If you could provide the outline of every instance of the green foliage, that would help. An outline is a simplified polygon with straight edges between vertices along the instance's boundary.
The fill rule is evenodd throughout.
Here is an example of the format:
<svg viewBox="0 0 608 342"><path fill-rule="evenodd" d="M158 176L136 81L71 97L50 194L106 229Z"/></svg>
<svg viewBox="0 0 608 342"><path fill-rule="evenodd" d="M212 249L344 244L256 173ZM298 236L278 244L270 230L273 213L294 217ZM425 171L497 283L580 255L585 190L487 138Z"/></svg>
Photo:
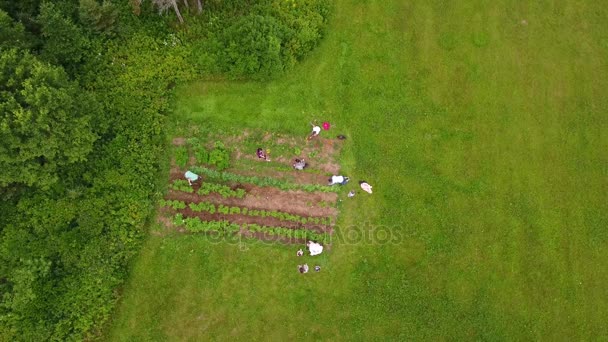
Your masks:
<svg viewBox="0 0 608 342"><path fill-rule="evenodd" d="M217 141L214 146L214 149L210 152L208 162L210 165L214 165L218 171L222 171L229 167L230 163L230 153L225 147L223 143L219 141Z"/></svg>
<svg viewBox="0 0 608 342"><path fill-rule="evenodd" d="M194 191L192 187L188 182L187 180L180 179L174 180L171 185L171 189L188 193L193 193Z"/></svg>
<svg viewBox="0 0 608 342"><path fill-rule="evenodd" d="M190 30L182 33L185 41L192 43L199 69L209 72L223 72L235 78L249 77L263 79L277 75L288 69L315 47L323 36L330 13L330 0L314 0L300 1L264 0L253 4L246 1L232 1L219 4L208 3L206 9L206 20L194 18ZM198 40L201 35L209 38L205 40Z"/></svg>
<svg viewBox="0 0 608 342"><path fill-rule="evenodd" d="M159 204L161 205L159 206L169 207L175 210L185 209L187 207L186 206L185 202L177 200L160 200Z"/></svg>
<svg viewBox="0 0 608 342"><path fill-rule="evenodd" d="M189 157L188 151L186 147L184 146L176 146L173 153L174 155L176 165L182 169L186 167L188 163Z"/></svg>
<svg viewBox="0 0 608 342"><path fill-rule="evenodd" d="M206 211L212 214L215 213L215 209L216 209L215 205L212 203L205 202L202 202L198 203L189 203L189 205L188 205L193 211L198 212Z"/></svg>
<svg viewBox="0 0 608 342"><path fill-rule="evenodd" d="M27 34L22 24L13 20L7 13L0 9L0 49L20 48L21 49L30 47L32 45L31 38L27 36Z"/></svg>
<svg viewBox="0 0 608 342"><path fill-rule="evenodd" d="M213 183L203 182L200 187L198 191L198 195L207 195L213 192L220 194L224 198L243 198L247 192L244 189L240 188L233 190L228 186L220 184Z"/></svg>
<svg viewBox="0 0 608 342"><path fill-rule="evenodd" d="M13 183L47 187L56 182L59 176L58 172L61 167L86 160L93 147L93 143L97 138L90 125L91 117L99 114L99 109L90 93L78 89L77 84L69 81L65 72L60 68L43 63L28 53L11 50L0 52L0 140L0 167L2 171L0 178L0 187Z"/></svg>
<svg viewBox="0 0 608 342"><path fill-rule="evenodd" d="M80 63L89 43L82 29L75 24L72 20L61 11L60 7L50 2L43 2L40 8L40 12L38 19L41 26L41 33L44 40L42 56L49 61L67 66L71 66Z"/></svg>
<svg viewBox="0 0 608 342"><path fill-rule="evenodd" d="M172 223L176 226L182 226L184 223L184 219L182 214L179 213L175 215L172 221Z"/></svg>
<svg viewBox="0 0 608 342"><path fill-rule="evenodd" d="M11 0L0 0L0 7L10 15L15 21L23 23L26 28L32 31L35 31L39 28L37 24L35 19L39 12L41 0L21 0L17 1Z"/></svg>
<svg viewBox="0 0 608 342"><path fill-rule="evenodd" d="M80 22L94 31L106 34L113 34L115 31L118 18L118 9L110 1L104 0L102 4L95 0L80 0L79 5L79 14Z"/></svg>
<svg viewBox="0 0 608 342"><path fill-rule="evenodd" d="M202 167L193 167L193 171L199 174L203 174L212 179L220 180L226 182L231 182L248 183L263 187L275 187L284 190L303 190L309 192L314 192L318 191L325 192L338 192L340 188L316 184L301 184L291 183L277 179L268 177L246 176L225 172L221 172Z"/></svg>
<svg viewBox="0 0 608 342"><path fill-rule="evenodd" d="M191 217L183 219L183 225L186 230L192 232L214 232L222 234L232 234L239 231L240 227L239 225L223 220L221 221L203 221L197 217Z"/></svg>
<svg viewBox="0 0 608 342"><path fill-rule="evenodd" d="M264 1L252 6L249 1L206 2L207 15L192 20L192 28L175 33L162 18L130 15L127 2L76 1L0 0L0 6L14 21L0 11L1 78L0 83L0 192L2 196L0 226L0 340L90 340L98 337L98 330L109 317L117 297L117 289L125 280L127 265L138 250L159 192L159 156L166 155L164 124L175 85L202 76L200 72L230 71L237 58L225 63L221 59L226 29L243 18L265 17L263 28L247 27L252 32L241 32L232 26L232 33L256 38L264 46L258 32L283 32L278 21L270 13L270 2ZM263 64L258 73L279 71L292 64L283 56L284 46L280 46L280 62L274 50L258 49L258 45L246 45L249 50L234 48L237 53L272 51L270 58L258 54L257 59L278 64ZM212 155L203 149L191 149L198 162L209 163L219 170L229 167L229 152L222 146ZM186 204L180 201L160 202L177 210L185 210ZM239 227L228 224L216 229L233 233ZM215 13L223 25L208 24ZM176 214L174 224L183 225L186 219ZM33 49L31 54L9 49ZM236 189L236 197L244 196L244 190ZM231 71L233 77L249 76ZM215 206L207 206L208 212L216 212Z"/></svg>
<svg viewBox="0 0 608 342"><path fill-rule="evenodd" d="M198 163L205 164L209 163L209 152L202 146L195 149L194 154L195 152L195 157Z"/></svg>
<svg viewBox="0 0 608 342"><path fill-rule="evenodd" d="M231 206L227 206L220 204L216 207L213 203L204 201L197 203L192 202L188 204L189 208L196 212L200 212L204 211L212 214L216 212L226 215L245 215L253 217L272 217L284 221L289 221L304 224L314 224L331 225L331 218L329 217L324 218L320 217L306 217L274 210L262 210L250 209L245 207ZM160 200L160 206L170 207L176 210L183 209L187 206L183 201L171 200Z"/></svg>
<svg viewBox="0 0 608 342"><path fill-rule="evenodd" d="M281 55L281 44L284 33L280 24L274 17L251 14L237 19L222 32L221 38L223 45L220 59L223 63L224 68L231 76L252 75L270 76L282 72L285 68Z"/></svg>

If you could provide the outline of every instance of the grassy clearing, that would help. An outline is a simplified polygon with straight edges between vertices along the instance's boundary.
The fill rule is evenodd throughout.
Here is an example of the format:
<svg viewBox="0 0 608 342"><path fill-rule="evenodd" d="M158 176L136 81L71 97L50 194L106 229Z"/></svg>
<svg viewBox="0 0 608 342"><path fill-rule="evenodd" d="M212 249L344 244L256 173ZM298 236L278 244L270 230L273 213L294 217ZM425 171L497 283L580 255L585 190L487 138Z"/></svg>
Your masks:
<svg viewBox="0 0 608 342"><path fill-rule="evenodd" d="M108 336L110 340L301 339L438 338L473 339L606 339L608 265L608 207L608 116L607 78L608 62L608 9L599 2L569 0L531 4L509 1L352 1L336 1L336 15L326 41L300 67L281 80L265 83L199 83L180 90L173 124L177 130L197 122L220 128L248 127L306 136L309 120L329 118L334 132L349 135L341 161L347 175L371 182L376 192L371 196L358 196L342 205L340 234L387 226L399 244L381 244L367 240L335 242L332 252L323 255L323 272L304 277L297 273L293 247L265 246L251 241L243 245L214 244L201 236L151 237L134 269L123 301Z"/></svg>

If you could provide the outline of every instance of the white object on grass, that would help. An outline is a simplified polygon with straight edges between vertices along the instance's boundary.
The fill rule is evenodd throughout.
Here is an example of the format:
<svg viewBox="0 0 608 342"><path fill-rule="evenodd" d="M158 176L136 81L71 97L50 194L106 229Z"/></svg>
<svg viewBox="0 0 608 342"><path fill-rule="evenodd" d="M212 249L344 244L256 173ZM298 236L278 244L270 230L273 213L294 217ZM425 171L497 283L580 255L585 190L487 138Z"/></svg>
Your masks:
<svg viewBox="0 0 608 342"><path fill-rule="evenodd" d="M323 249L323 246L320 244L310 241L307 244L311 256L314 256L322 253Z"/></svg>
<svg viewBox="0 0 608 342"><path fill-rule="evenodd" d="M365 182L364 182L360 184L361 188L365 191L371 194L372 192L372 186Z"/></svg>

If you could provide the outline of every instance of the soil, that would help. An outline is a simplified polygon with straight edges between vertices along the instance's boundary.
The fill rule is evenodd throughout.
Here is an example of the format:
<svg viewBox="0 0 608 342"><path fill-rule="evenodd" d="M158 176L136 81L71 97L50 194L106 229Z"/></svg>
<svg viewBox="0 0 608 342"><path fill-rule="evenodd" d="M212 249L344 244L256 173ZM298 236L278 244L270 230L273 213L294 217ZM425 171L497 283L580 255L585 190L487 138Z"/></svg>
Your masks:
<svg viewBox="0 0 608 342"><path fill-rule="evenodd" d="M177 137L172 140L172 144L175 146L182 146L186 144L186 139L182 137Z"/></svg>
<svg viewBox="0 0 608 342"><path fill-rule="evenodd" d="M303 216L326 217L336 217L338 212L334 206L326 206L334 203L337 199L337 194L333 193L312 193L301 191L282 191L275 188L263 188L244 185L247 192L244 198L240 199L236 198L223 198L218 194L212 193L206 196L202 196L195 193L186 193L178 191L169 190L165 198L167 199L198 203L204 201L208 201L212 203L233 206L247 207L256 210L275 210Z"/></svg>
<svg viewBox="0 0 608 342"><path fill-rule="evenodd" d="M316 169L331 174L339 174L340 166L335 161L335 155L338 154L342 146L342 141L337 139L332 139L317 138L306 142L306 146L303 147L299 156L294 155L293 158L277 157L270 156L271 160L285 165L291 167L292 163L295 158L304 159ZM246 153L237 148L235 152L234 157L238 159L242 158L254 160L260 160L254 153ZM287 144L295 148L298 145L295 140L291 141L284 138L281 138L276 141L280 144ZM309 157L312 153L316 153L315 157Z"/></svg>

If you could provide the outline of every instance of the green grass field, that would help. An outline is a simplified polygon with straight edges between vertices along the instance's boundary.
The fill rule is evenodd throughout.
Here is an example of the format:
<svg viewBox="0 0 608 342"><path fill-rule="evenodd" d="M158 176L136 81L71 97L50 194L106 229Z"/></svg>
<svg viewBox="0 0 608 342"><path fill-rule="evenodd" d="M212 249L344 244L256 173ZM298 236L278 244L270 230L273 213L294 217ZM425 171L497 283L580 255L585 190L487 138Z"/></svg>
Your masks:
<svg viewBox="0 0 608 342"><path fill-rule="evenodd" d="M607 340L608 294L608 133L608 8L600 2L588 0L539 1L533 4L514 0L416 1L338 0L328 36L307 60L279 80L268 82L205 82L182 87L175 105L175 127L203 124L219 128L256 128L305 136L313 119L330 119L333 133L349 135L341 159L344 173L355 180L364 179L374 185L375 194L342 202L339 232L352 238L335 242L331 251L321 256L322 273L299 275L294 246L269 246L261 243L217 244L200 235L150 236L136 263L106 338L115 341L182 340L367 340L372 339ZM357 239L356 233L376 231L377 238ZM395 243L382 243L383 234L389 232Z"/></svg>

